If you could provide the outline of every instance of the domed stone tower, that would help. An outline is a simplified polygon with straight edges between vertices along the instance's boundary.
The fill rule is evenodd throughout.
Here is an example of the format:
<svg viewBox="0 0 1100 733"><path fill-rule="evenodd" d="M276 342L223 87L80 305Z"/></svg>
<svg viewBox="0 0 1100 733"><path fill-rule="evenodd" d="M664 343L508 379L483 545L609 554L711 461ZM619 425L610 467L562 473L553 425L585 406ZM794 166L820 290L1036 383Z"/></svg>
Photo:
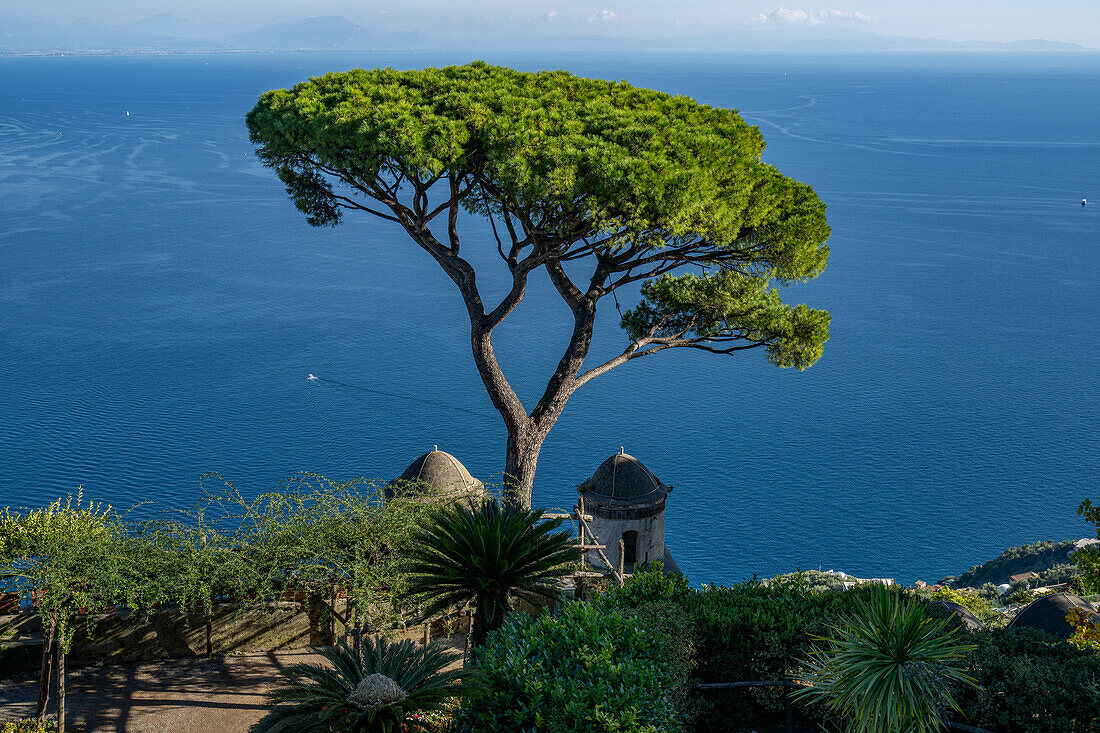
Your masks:
<svg viewBox="0 0 1100 733"><path fill-rule="evenodd" d="M400 476L386 483L386 497L390 498L399 490L406 486L416 492L416 486L423 483L430 484L434 491L432 498L444 500L455 500L468 497L482 497L487 494L482 482L472 476L460 461L450 454L439 450L437 445L432 450L416 458Z"/></svg>
<svg viewBox="0 0 1100 733"><path fill-rule="evenodd" d="M619 453L605 460L590 478L579 486L578 490L583 498L585 513L592 515L591 527L612 563L618 563L620 539L624 544L624 565L627 572L643 564L656 561L663 562L667 571L680 572L665 544L664 517L666 498L671 489L650 472L639 460L621 449ZM593 550L589 562L595 566L603 565Z"/></svg>

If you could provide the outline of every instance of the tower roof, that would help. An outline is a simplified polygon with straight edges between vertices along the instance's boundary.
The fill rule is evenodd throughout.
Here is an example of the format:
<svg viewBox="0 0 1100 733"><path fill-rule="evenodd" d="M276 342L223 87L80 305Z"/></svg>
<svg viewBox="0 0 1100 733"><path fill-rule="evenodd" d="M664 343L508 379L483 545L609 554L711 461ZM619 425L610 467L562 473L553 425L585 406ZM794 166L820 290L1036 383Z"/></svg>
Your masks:
<svg viewBox="0 0 1100 733"><path fill-rule="evenodd" d="M1031 627L1041 630L1066 640L1074 634L1074 629L1066 619L1067 614L1074 608L1079 608L1100 623L1100 614L1086 601L1078 596L1066 593L1056 593L1035 600L1019 612L1009 624L1009 628Z"/></svg>
<svg viewBox="0 0 1100 733"><path fill-rule="evenodd" d="M392 496L393 491L403 483L422 482L429 484L443 497L457 497L473 494L481 494L484 490L484 484L472 476L462 463L452 455L436 448L416 458L401 475L387 484L387 494Z"/></svg>
<svg viewBox="0 0 1100 733"><path fill-rule="evenodd" d="M623 504L639 504L655 502L665 497L670 490L637 459L622 450L605 460L596 470L592 477L580 485L579 489L587 497L604 503Z"/></svg>
<svg viewBox="0 0 1100 733"><path fill-rule="evenodd" d="M943 599L931 602L932 604L954 614L961 625L968 631L977 631L984 630L986 626L974 613L957 602Z"/></svg>

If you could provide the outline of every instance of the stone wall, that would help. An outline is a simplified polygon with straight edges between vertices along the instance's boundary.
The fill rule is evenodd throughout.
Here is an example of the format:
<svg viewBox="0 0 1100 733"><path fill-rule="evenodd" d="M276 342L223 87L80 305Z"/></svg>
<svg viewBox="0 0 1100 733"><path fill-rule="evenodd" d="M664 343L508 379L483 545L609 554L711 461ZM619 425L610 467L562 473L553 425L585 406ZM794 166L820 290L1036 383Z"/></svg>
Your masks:
<svg viewBox="0 0 1100 733"><path fill-rule="evenodd" d="M306 647L318 643L318 624L314 623L313 634L305 603L280 602L268 605L265 609L241 609L232 604L216 604L208 626L205 614L170 608L146 612L115 611L109 614L78 618L72 651L69 657L73 664L117 663L214 654L253 653ZM41 618L35 613L0 616L0 649L6 649L4 659L33 658L41 653L42 635ZM411 625L400 634L422 642L425 636L424 625ZM454 630L437 623L430 630L433 639L452 634ZM346 610L346 601L338 600L335 609L343 615ZM459 629L466 632L465 623L459 623Z"/></svg>

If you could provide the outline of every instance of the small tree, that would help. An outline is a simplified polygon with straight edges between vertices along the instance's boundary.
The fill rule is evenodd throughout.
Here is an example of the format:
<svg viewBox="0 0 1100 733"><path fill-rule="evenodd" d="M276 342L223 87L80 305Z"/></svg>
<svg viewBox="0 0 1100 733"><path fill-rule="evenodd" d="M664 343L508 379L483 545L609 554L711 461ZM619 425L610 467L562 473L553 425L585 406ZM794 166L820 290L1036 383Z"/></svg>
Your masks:
<svg viewBox="0 0 1100 733"><path fill-rule="evenodd" d="M677 347L722 354L762 347L774 365L803 369L816 362L828 337L829 313L783 303L775 287L818 276L827 260L825 207L813 191L762 162L763 137L733 111L698 104L688 98L557 72L523 73L478 62L465 66L415 71L359 70L325 75L288 89L265 92L246 120L260 159L278 172L295 204L315 226L335 226L347 210L371 214L395 225L437 262L457 287L469 316L472 353L478 372L507 430L505 494L529 506L539 451L572 394L589 381L628 361ZM522 404L499 365L492 343L493 330L523 301L530 275L544 273L572 313L573 333L536 406ZM464 210L488 220L500 259L512 278L509 292L496 304L484 301L474 268L463 250L470 238L459 233L459 213ZM619 355L584 370L600 301L640 282L642 301L621 316L629 342Z"/></svg>
<svg viewBox="0 0 1100 733"><path fill-rule="evenodd" d="M488 633L501 627L516 598L533 603L552 597L559 591L555 581L570 572L577 558L573 538L559 529L562 519L542 520L542 512L490 499L476 504L444 506L428 517L403 551L408 560L409 588L412 594L424 599L426 617L447 609L473 604L475 613L471 642L476 645L483 644Z"/></svg>
<svg viewBox="0 0 1100 733"><path fill-rule="evenodd" d="M1079 549L1073 554L1073 562L1077 564L1082 573L1081 584L1083 592L1092 593L1100 593L1100 543L1095 543ZM1077 513L1082 516L1095 527L1097 540L1100 540L1100 506L1093 504L1091 500L1085 499L1078 508Z"/></svg>
<svg viewBox="0 0 1100 733"><path fill-rule="evenodd" d="M124 595L120 569L128 560L121 537L124 531L119 515L110 507L94 503L84 504L81 492L77 496L57 501L46 508L21 513L5 508L0 517L0 574L9 586L31 594L44 626L44 643L36 717L41 721L44 717L54 673L58 678L58 730L64 730L64 663L75 632L74 619L77 615L101 611L113 605Z"/></svg>

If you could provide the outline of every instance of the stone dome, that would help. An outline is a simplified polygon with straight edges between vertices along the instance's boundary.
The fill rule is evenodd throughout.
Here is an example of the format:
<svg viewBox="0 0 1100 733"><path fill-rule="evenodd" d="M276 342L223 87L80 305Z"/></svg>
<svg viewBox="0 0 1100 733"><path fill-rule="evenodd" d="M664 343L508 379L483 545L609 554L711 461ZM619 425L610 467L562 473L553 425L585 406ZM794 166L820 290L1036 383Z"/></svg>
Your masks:
<svg viewBox="0 0 1100 733"><path fill-rule="evenodd" d="M1038 629L1063 639L1067 639L1075 633L1073 628L1066 618L1069 611L1076 608L1080 609L1100 623L1100 616L1092 605L1078 596L1066 593L1057 593L1036 599L1019 612L1008 625L1009 629L1025 627Z"/></svg>
<svg viewBox="0 0 1100 733"><path fill-rule="evenodd" d="M401 475L388 483L386 487L387 497L391 497L402 484L411 484L415 482L429 483L438 493L441 498L454 498L470 495L482 496L485 491L483 483L472 476L462 463L452 455L434 447L432 450L416 458Z"/></svg>
<svg viewBox="0 0 1100 733"><path fill-rule="evenodd" d="M594 500L602 503L626 505L655 503L663 499L670 490L637 459L622 450L604 461L590 478L579 486L578 490L583 493L586 500Z"/></svg>
<svg viewBox="0 0 1100 733"><path fill-rule="evenodd" d="M984 630L986 626L973 612L956 602L948 600L937 600L932 602L932 605L943 609L948 612L955 614L960 624L968 631L979 631Z"/></svg>

